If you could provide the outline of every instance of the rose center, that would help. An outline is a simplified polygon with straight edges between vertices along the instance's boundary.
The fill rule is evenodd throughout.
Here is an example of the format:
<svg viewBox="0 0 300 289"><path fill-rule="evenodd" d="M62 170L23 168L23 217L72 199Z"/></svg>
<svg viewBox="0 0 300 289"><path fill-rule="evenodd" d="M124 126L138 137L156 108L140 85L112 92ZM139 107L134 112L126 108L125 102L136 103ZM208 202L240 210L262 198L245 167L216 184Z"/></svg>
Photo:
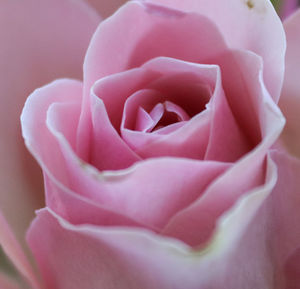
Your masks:
<svg viewBox="0 0 300 289"><path fill-rule="evenodd" d="M189 115L179 106L174 103L169 101L164 101L166 102L156 104L149 113L140 106L139 109L136 121L135 130L145 132L152 132L157 131L163 128L176 123L186 121L190 119Z"/></svg>

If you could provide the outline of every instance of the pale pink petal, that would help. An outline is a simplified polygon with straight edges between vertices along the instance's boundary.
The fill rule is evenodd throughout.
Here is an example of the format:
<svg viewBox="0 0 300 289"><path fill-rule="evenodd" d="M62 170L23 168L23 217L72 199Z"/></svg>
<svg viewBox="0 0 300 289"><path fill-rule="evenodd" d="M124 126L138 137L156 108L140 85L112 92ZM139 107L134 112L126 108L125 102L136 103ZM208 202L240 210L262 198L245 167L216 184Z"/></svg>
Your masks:
<svg viewBox="0 0 300 289"><path fill-rule="evenodd" d="M43 206L43 194L42 175L40 170L26 149L20 131L20 114L26 98L35 88L61 76L82 78L82 62L91 36L100 20L93 10L82 1L63 0L28 0L24 1L10 0L3 0L0 4L0 37L1 41L0 58L0 85L1 89L0 104L0 125L1 137L0 148L1 156L0 181L1 185L0 202L0 208L16 236L22 247L26 249L24 237L27 228L36 208Z"/></svg>
<svg viewBox="0 0 300 289"><path fill-rule="evenodd" d="M225 160L236 160L238 156L242 156L256 146L269 133L265 126L265 110L269 110L262 100L270 98L262 81L262 72L263 64L261 58L251 52L241 51L228 51L216 58L215 60L220 66L222 74L222 85L226 96L227 102L220 98L216 101L216 105L215 114L212 118L213 122L210 135L210 140L206 154L206 158L210 159ZM228 105L231 111L225 110ZM243 134L244 138L239 135ZM232 121L232 114L234 118Z"/></svg>
<svg viewBox="0 0 300 289"><path fill-rule="evenodd" d="M137 161L142 159L132 151L120 136L111 123L103 101L96 96L93 89L91 96L92 116L92 135L91 140L90 163L100 170L115 170L127 168ZM116 87L120 89L119 94L123 93L120 87ZM118 104L114 109L118 110ZM123 95L127 95L125 91ZM106 94L106 96L114 96ZM115 102L117 102L116 98Z"/></svg>
<svg viewBox="0 0 300 289"><path fill-rule="evenodd" d="M263 57L264 71L263 76L268 90L273 98L278 102L282 84L284 72L285 36L281 22L271 2L267 0L228 0L224 1L214 0L145 0L146 3L154 3L188 12L194 12L207 17L217 26L229 47L235 49L243 49L252 51Z"/></svg>
<svg viewBox="0 0 300 289"><path fill-rule="evenodd" d="M300 205L300 185L299 181L300 171L300 164L299 159L293 158L284 153L276 151L272 151L270 155L276 164L278 177L275 187L253 222L251 231L257 232L256 237L252 236L252 243L254 238L259 237L260 242L265 242L264 255L269 255L269 264L273 267L274 273L270 278L274 278L274 284L275 288L294 289L299 288L300 249L300 229L299 225L300 219L300 213L299 209ZM247 236L243 239L247 242Z"/></svg>
<svg viewBox="0 0 300 289"><path fill-rule="evenodd" d="M134 67L138 67L148 60L158 56L166 56L193 62L202 62L208 58L210 58L226 49L224 42L215 25L204 16L200 16L193 14L188 14L165 8L153 7L138 1L130 1L125 5L112 17L103 22L98 28L94 35L86 55L84 66L84 95L83 108L78 135L78 144L79 154L83 159L87 159L87 149L85 143L79 141L82 139L89 140L90 124L90 106L89 101L90 89L96 80L108 75L126 70Z"/></svg>
<svg viewBox="0 0 300 289"><path fill-rule="evenodd" d="M300 158L300 116L299 112L300 108L300 80L299 82L300 69L300 9L297 12L287 19L284 23L286 33L287 41L286 66L284 84L281 97L279 104L287 120L287 123L282 136L282 140L290 152Z"/></svg>
<svg viewBox="0 0 300 289"><path fill-rule="evenodd" d="M35 91L27 101L22 116L23 134L28 147L38 160L43 169L47 181L46 192L48 205L56 211L64 215L71 212L75 212L74 208L69 209L70 199L76 208L82 203L86 207L90 206L92 210L81 214L75 219L85 221L82 215L88 216L89 220L104 222L100 217L105 212L113 214L105 219L111 224L115 224L118 216L125 216L120 219L120 223L128 223L128 219L133 219L150 227L162 227L174 213L190 203L199 196L210 182L227 168L228 164L209 162L205 163L184 159L153 159L146 162L140 162L136 165L123 171L115 172L100 172L90 165L79 159L74 150L76 135L76 131L79 115L81 95L81 83L73 80L59 80ZM178 170L180 175L171 187L168 181ZM150 185L144 186L146 180ZM105 115L103 110L100 115ZM90 202L95 202L93 207Z"/></svg>
<svg viewBox="0 0 300 289"><path fill-rule="evenodd" d="M89 94L89 90L95 81L104 76L126 70L130 68L139 66L148 60L158 56L167 56L188 61L195 61L200 62L217 54L223 51L226 47L221 36L213 23L208 20L205 16L200 16L181 12L160 7L153 7L138 1L131 1L125 5L112 17L101 23L93 37L86 56L84 65L85 79L85 93Z"/></svg>
<svg viewBox="0 0 300 289"><path fill-rule="evenodd" d="M150 113L146 112L141 106L138 109L137 115L136 117L135 130L144 132L148 132L152 130L157 124L158 122L161 118L164 112L164 108L162 103L158 103L151 111Z"/></svg>
<svg viewBox="0 0 300 289"><path fill-rule="evenodd" d="M28 97L21 115L22 133L26 144L31 153L32 153L39 163L45 163L54 176L65 185L68 185L69 180L67 172L67 165L61 152L60 151L60 147L57 141L49 130L46 123L49 106L53 106L57 103L67 103L71 109L76 112L80 106L82 94L82 83L76 80L62 79L61 80L57 80L43 87L36 90ZM69 124L67 137L72 147L75 147L75 142L74 135L76 133L79 111L77 114L77 118L66 117L64 121Z"/></svg>
<svg viewBox="0 0 300 289"><path fill-rule="evenodd" d="M142 91L142 89L152 89L163 95L164 99L176 100L176 103L183 107L193 115L200 112L204 109L209 97L207 90L213 90L216 76L216 66L211 67L207 65L199 65L166 58L159 58L150 62L139 68L105 77L96 82L93 88L92 93L98 96L104 103L109 117L116 130L120 130L121 123L122 113L125 121L131 121L130 126L135 126L135 116L137 113L134 109L139 107L146 98L139 100L138 96ZM208 138L207 135L209 130L208 117L204 115L195 118L190 126L177 135L171 136L158 143L152 143L150 148L146 154L147 149L137 151L143 157L147 157L156 155L175 155L180 156L178 150L182 151L181 147L185 146L184 153L189 154L184 156L189 156L203 158L205 151ZM99 149L99 145L95 145L95 149L90 156L91 163L101 169L105 169L105 158L115 158L112 153L108 156ZM127 131L126 134L131 134L132 141L137 144L142 138L146 141L152 139L163 139L157 134L150 134L145 137L138 135L133 131ZM160 100L152 95L144 105L154 105ZM135 101L135 106L127 112L127 103ZM97 130L92 130L100 136L104 128L99 127ZM93 113L93 117L99 117L102 115ZM201 130L201 134L197 133L200 127L205 127ZM123 128L121 130L124 138L126 139ZM103 137L98 137L99 141L103 142ZM202 121L198 121L201 117Z"/></svg>
<svg viewBox="0 0 300 289"><path fill-rule="evenodd" d="M86 188L76 186L78 176L68 172L73 165L81 174L85 175L84 163L79 159L75 157L68 163L69 155L65 156L61 149L67 141L68 149L66 150L74 152L72 156L75 156L74 148L76 144L76 133L79 116L82 93L82 85L79 81L64 79L66 80L58 80L46 86L35 91L28 99L26 103L21 117L22 123L23 134L26 144L31 152L38 161L44 172L47 204L56 209L63 216L70 217L74 223L80 222L99 223L109 225L117 224L130 225L138 223L124 217L117 212L111 212L81 195L81 189L86 190ZM74 186L76 188L75 192L71 190Z"/></svg>
<svg viewBox="0 0 300 289"><path fill-rule="evenodd" d="M272 246L272 251L266 249L272 239L268 239L270 230L266 230L265 220L271 220L274 215L272 210L263 210L277 179L276 168L268 158L266 183L261 187L255 189L241 199L218 223L216 231L210 243L202 249L193 249L178 240L157 235L147 230L122 227L106 227L86 225L74 226L48 209L41 210L29 231L28 240L40 267L49 289L60 289L95 288L99 288L146 289L160 288L169 289L180 289L184 288L195 289L204 288L235 289L272 288L285 289L284 287L272 286L281 279L276 274L281 272L272 267L271 258L276 256L276 252ZM84 252L84 254L74 254L74 252ZM259 234L257 229L263 229ZM271 243L276 246L276 241Z"/></svg>
<svg viewBox="0 0 300 289"><path fill-rule="evenodd" d="M178 156L199 159L203 159L209 138L209 147L206 155L206 159L222 161L234 161L242 155L248 152L251 147L251 140L248 142L233 116L222 89L222 80L220 70L216 65L203 65L181 61L175 59L160 57L145 63L142 67L152 72L161 73L155 83L148 84L145 90L140 90L128 97L124 106L123 121L121 128L122 137L141 157L172 156ZM168 100L178 105L193 118L189 121L172 125L168 130L162 128L152 133L133 130L136 124L135 120L140 106L150 109L156 104ZM236 101L242 102L247 109L241 112L237 117L248 118L248 111L251 106L251 97L247 96L242 86L245 79L240 80L241 85L238 85L239 74L238 72L234 82L225 77L227 92L231 102L233 101L230 96L233 92L237 95L245 94L243 99L241 95ZM220 58L215 59L220 62L222 71L231 66L236 68L240 65L235 58L226 56L230 60L224 64L223 53ZM244 130L254 130L259 131L259 127L255 127L248 122ZM235 81L238 88L234 89ZM211 103L207 103L211 96ZM110 94L105 94L108 99ZM249 57L246 53L244 57ZM123 96L123 93L118 93Z"/></svg>
<svg viewBox="0 0 300 289"><path fill-rule="evenodd" d="M165 109L167 112L171 112L175 114L177 117L179 122L180 121L188 121L190 118L188 114L186 113L184 109L183 109L178 105L170 101L167 101L164 103Z"/></svg>
<svg viewBox="0 0 300 289"><path fill-rule="evenodd" d="M106 207L73 191L59 183L47 169L48 168L44 167L45 175L46 201L47 205L57 212L60 216L69 220L74 224L80 224L84 223L107 226L131 226L140 227L144 226L137 220L134 220L119 213L119 212L107 209Z"/></svg>
<svg viewBox="0 0 300 289"><path fill-rule="evenodd" d="M217 66L201 65L177 60L172 58L160 57L145 63L142 67L148 71L155 72L161 75L157 79L145 87L145 91L141 90L130 96L124 105L123 120L121 131L123 137L138 154L145 158L157 156L169 156L186 157L198 159L202 159L205 152L208 139L209 121L209 111L204 112L206 103L209 101L210 95L215 88L217 76ZM176 126L176 130L166 132L167 127L156 131L152 133L145 133L132 130L135 120L135 116L140 105L149 109L154 108L156 104L164 101L171 101L180 107L194 117L190 122L186 122L182 125Z"/></svg>
<svg viewBox="0 0 300 289"><path fill-rule="evenodd" d="M234 57L240 66L239 72L243 79L244 67L252 68L252 80L246 80L240 83L238 81L226 82L229 86L224 86L225 92L230 88L231 91L229 103L232 107L233 113L245 113L244 118L252 109L257 115L252 117L257 118L260 125L261 142L251 151L247 154L230 169L228 170L208 188L202 196L189 207L178 213L171 219L165 230L165 234L173 236L184 240L190 244L196 245L206 241L214 229L217 218L233 205L241 196L251 189L264 183L264 175L265 169L264 165L266 153L276 140L282 131L284 124L284 120L283 116L264 87L262 79L262 64L260 60L257 56L249 57L251 54L246 58L247 52L234 53ZM251 101L243 108L245 104L243 97ZM237 122L241 119L242 115L238 115ZM255 79L256 86L251 82ZM225 62L231 57L227 56ZM225 72L224 77L229 77ZM238 93L239 89L244 92ZM253 107L250 110L251 103ZM251 126L245 129L251 129ZM240 109L236 109L235 105Z"/></svg>
<svg viewBox="0 0 300 289"><path fill-rule="evenodd" d="M72 152L66 141L60 140L61 150L65 158L68 167L67 171L70 181L69 185L71 189L81 197L74 197L79 205L79 198L87 198L97 206L107 211L109 220L110 212L119 214L136 221L148 227L158 229L165 224L172 215L186 206L198 197L212 180L213 180L229 166L227 164L211 162L202 162L185 159L160 158L139 162L135 165L125 170L117 171L105 171L101 173L89 165L80 161ZM63 215L66 210L71 211L74 210L68 208L69 204L61 187L54 183L54 197L52 191L47 190L47 197L48 205L56 211ZM173 181L171 187L169 181L176 172L180 176ZM82 222L87 223L86 219L78 215L77 219L81 218ZM104 220L97 219L102 225ZM85 212L85 216L89 216L90 212ZM50 185L53 185L53 180L50 180ZM123 222L123 217L119 222Z"/></svg>
<svg viewBox="0 0 300 289"><path fill-rule="evenodd" d="M127 2L127 0L86 0L89 4L97 10L100 15L106 18L107 17L114 13L120 6Z"/></svg>

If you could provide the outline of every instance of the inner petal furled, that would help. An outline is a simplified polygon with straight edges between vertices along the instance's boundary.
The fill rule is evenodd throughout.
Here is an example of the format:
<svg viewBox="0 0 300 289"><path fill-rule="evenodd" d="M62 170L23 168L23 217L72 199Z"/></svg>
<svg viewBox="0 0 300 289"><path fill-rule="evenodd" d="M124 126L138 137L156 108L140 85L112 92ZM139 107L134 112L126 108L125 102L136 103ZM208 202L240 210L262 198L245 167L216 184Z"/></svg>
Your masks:
<svg viewBox="0 0 300 289"><path fill-rule="evenodd" d="M139 156L143 157L167 156L188 157L196 159L200 159L204 157L208 139L209 128L210 110L206 107L214 94L218 95L222 91L217 91L215 86L218 76L218 67L211 65L201 65L163 57L150 61L142 66L149 71L158 73L161 75L145 87L135 92L125 101L120 131L123 139Z"/></svg>
<svg viewBox="0 0 300 289"><path fill-rule="evenodd" d="M135 130L145 132L149 132L158 131L162 128L166 127L173 124L189 120L190 118L188 114L181 107L170 101L166 101L162 103L157 103L154 107L149 113L141 107L139 107L136 123Z"/></svg>

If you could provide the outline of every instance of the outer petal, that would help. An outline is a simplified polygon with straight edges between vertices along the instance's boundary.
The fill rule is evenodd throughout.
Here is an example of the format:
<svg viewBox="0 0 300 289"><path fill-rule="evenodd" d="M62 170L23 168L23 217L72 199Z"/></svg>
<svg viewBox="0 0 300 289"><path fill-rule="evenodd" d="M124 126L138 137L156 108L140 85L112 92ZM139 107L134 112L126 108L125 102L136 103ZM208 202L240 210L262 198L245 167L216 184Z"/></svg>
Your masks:
<svg viewBox="0 0 300 289"><path fill-rule="evenodd" d="M269 247L274 252L273 267L277 269L276 275L278 288L285 288L300 289L299 271L300 267L300 229L299 225L300 221L300 163L299 159L293 158L287 154L273 150L271 157L276 164L278 172L278 180L274 189L268 201L264 206L265 212L265 228L263 228L267 240L272 240ZM255 226L260 227L259 223L262 223L263 219L257 216ZM282 287L280 287L280 280L282 283Z"/></svg>
<svg viewBox="0 0 300 289"><path fill-rule="evenodd" d="M34 88L61 76L68 76L81 78L83 57L91 36L100 19L83 1L61 0L26 0L22 1L12 0L3 0L0 4L0 37L1 41L0 58L0 126L1 135L0 148L1 157L0 174L1 191L0 196L0 207L16 235L17 239L23 244L25 231L31 219L35 208L42 206L43 193L41 172L26 150L20 133L19 118L25 99Z"/></svg>
<svg viewBox="0 0 300 289"><path fill-rule="evenodd" d="M213 0L208 1L204 0L146 0L143 2L155 3L178 9L184 11L191 11L204 15L210 19L215 23L221 32L226 42L230 48L250 50L262 56L264 64L264 78L267 88L274 99L278 101L282 85L284 69L285 37L281 22L270 0L229 0L225 1Z"/></svg>
<svg viewBox="0 0 300 289"><path fill-rule="evenodd" d="M270 159L267 164L267 179L265 185L255 190L245 197L223 218L219 221L215 235L210 244L202 250L194 250L175 239L163 237L146 230L122 227L109 228L86 225L74 226L61 218L51 211L46 209L40 211L37 218L33 223L28 235L28 240L38 262L49 289L90 288L132 289L139 288L148 289L152 288L177 289L187 288L192 289L229 288L233 289L274 288L274 271L270 263L271 254L266 248L265 229L258 239L257 231L253 230L252 221L254 217L258 220L265 215L256 215L270 193L276 182L276 168ZM252 245L257 250L252 250ZM256 225L262 225L259 221ZM82 252L77 254L73 252Z"/></svg>
<svg viewBox="0 0 300 289"><path fill-rule="evenodd" d="M287 120L287 123L282 136L283 141L291 153L299 157L300 157L300 132L299 128L300 124L300 116L299 112L300 108L300 83L299 79L300 69L300 10L299 10L284 22L284 27L286 32L287 38L286 70L283 90L279 104Z"/></svg>
<svg viewBox="0 0 300 289"><path fill-rule="evenodd" d="M299 211L300 201L299 186L300 164L299 160L289 158L287 155L274 151L270 154L275 163L268 157L266 165L267 172L265 184L242 197L218 222L215 233L208 245L200 250L194 250L175 239L162 237L145 230L122 227L109 228L85 225L73 226L49 210L41 210L29 231L28 240L37 259L49 289L90 288L133 289L137 288L150 289L154 288L175 289L209 289L213 288L224 289L240 289L267 288L282 289L299 288L298 282L300 233L299 224L300 216ZM76 254L73 252L85 252Z"/></svg>

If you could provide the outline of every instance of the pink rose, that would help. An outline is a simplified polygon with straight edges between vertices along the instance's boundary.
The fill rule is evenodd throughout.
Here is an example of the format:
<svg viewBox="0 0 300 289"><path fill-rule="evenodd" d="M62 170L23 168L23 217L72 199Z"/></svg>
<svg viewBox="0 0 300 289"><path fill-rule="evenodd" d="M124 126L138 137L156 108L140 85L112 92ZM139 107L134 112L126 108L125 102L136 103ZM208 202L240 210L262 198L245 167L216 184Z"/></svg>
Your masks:
<svg viewBox="0 0 300 289"><path fill-rule="evenodd" d="M27 232L27 240L42 277L40 282L17 241L23 239L19 236L15 239L9 226L15 230L10 212L0 215L0 224L5 232L0 240L6 253L33 288L61 289L76 288L150 289L267 288L277 289L300 288L300 194L299 187L300 167L299 156L300 132L298 128L300 87L297 74L300 66L300 11L288 19L284 28L269 0L242 1L192 0L140 1L127 2L111 17L101 23L94 34L87 50L83 67L83 80L59 79L34 91L27 99L21 116L22 130L26 145L43 170L46 201L46 208L40 210ZM54 29L59 40L74 39L65 46L62 59L47 55L45 64L46 70L65 62L80 61L92 27L99 18L86 6L65 1L62 14L70 17L66 30ZM45 0L41 9L57 9L56 5ZM23 170L16 184L21 185L28 180ZM90 22L77 21L84 13L88 14ZM77 30L86 37L77 45ZM280 105L287 120L284 132L285 118L277 105L280 96ZM62 69L62 75L77 77ZM288 47L285 62L286 34ZM46 35L53 37L51 28ZM11 163L8 154L6 163Z"/></svg>

